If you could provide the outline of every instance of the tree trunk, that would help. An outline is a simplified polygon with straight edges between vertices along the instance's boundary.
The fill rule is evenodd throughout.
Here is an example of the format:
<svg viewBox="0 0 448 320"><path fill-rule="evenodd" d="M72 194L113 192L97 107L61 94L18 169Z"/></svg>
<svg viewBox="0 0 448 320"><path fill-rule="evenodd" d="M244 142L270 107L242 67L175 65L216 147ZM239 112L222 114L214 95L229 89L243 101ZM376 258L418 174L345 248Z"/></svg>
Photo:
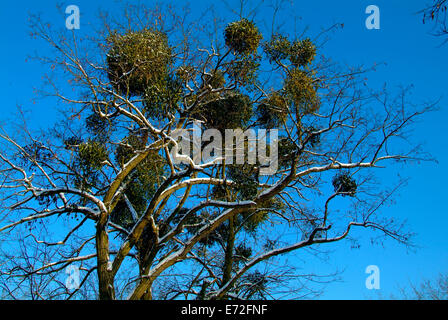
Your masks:
<svg viewBox="0 0 448 320"><path fill-rule="evenodd" d="M234 221L235 217L231 217L229 220L229 230L225 254L225 259L223 269L223 273L222 286L224 286L231 278L233 263L233 256L235 237L235 230Z"/></svg>
<svg viewBox="0 0 448 320"><path fill-rule="evenodd" d="M109 241L107 233L104 227L99 224L97 226L96 240L97 260L97 270L99 285L99 300L115 300L115 293L112 273L109 267Z"/></svg>

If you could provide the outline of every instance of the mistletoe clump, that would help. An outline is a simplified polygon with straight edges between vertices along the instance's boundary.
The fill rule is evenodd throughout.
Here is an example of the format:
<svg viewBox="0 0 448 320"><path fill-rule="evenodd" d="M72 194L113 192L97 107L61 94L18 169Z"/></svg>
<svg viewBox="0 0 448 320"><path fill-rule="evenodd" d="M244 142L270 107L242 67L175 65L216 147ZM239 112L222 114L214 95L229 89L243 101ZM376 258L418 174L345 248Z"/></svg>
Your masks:
<svg viewBox="0 0 448 320"><path fill-rule="evenodd" d="M255 234L257 230L258 226L267 220L269 216L269 211L265 210L255 209L254 210L250 210L242 213L241 216L242 219L241 224L245 231L252 234Z"/></svg>
<svg viewBox="0 0 448 320"><path fill-rule="evenodd" d="M295 40L292 44L285 36L278 34L274 34L269 41L263 44L263 49L268 58L270 62L280 62L284 60L289 60L294 67L304 67L310 64L314 60L316 53L316 47L309 38L302 40Z"/></svg>
<svg viewBox="0 0 448 320"><path fill-rule="evenodd" d="M133 184L138 182L142 184L142 190L148 190L146 189L154 190L155 186L159 181L163 175L164 172L165 160L157 151L150 151L144 160L140 162L134 170L132 176L137 180L133 180ZM145 148L145 135L131 134L116 148L115 153L116 161L122 166Z"/></svg>
<svg viewBox="0 0 448 320"><path fill-rule="evenodd" d="M131 173L124 183L125 187L123 193L128 198L129 204L123 196L118 202L111 215L111 220L124 228L131 229L136 222L129 207L131 204L139 219L148 205L148 199L151 199L165 171L165 160L157 151L150 151L144 160L140 162L137 166ZM116 160L122 167L139 152L145 149L145 134L139 135L134 133L125 138L121 144L115 149L115 156Z"/></svg>
<svg viewBox="0 0 448 320"><path fill-rule="evenodd" d="M230 179L234 182L232 189L236 191L238 199L242 200L246 200L254 198L257 194L258 188L258 184L257 173L254 169L254 166L245 164L246 165L233 165L229 167L228 171L228 175Z"/></svg>
<svg viewBox="0 0 448 320"><path fill-rule="evenodd" d="M122 166L131 159L135 155L137 151L142 151L145 146L145 135L133 134L131 133L130 135L123 139L122 143L119 144L115 150L116 161Z"/></svg>
<svg viewBox="0 0 448 320"><path fill-rule="evenodd" d="M212 195L214 199L221 200L228 200L230 196L230 198L235 198L239 200L246 200L253 199L257 195L258 189L258 179L257 172L254 165L245 164L243 165L236 164L232 165L229 165L227 169L227 178L233 182L231 186L226 186L221 184L214 186L212 190Z"/></svg>
<svg viewBox="0 0 448 320"><path fill-rule="evenodd" d="M285 36L278 34L274 34L269 41L263 44L263 49L265 53L268 57L270 62L276 61L278 62L289 58L291 53L291 44L289 40Z"/></svg>
<svg viewBox="0 0 448 320"><path fill-rule="evenodd" d="M246 86L249 88L253 87L257 80L258 70L259 70L261 57L255 54L252 56L244 56L230 64L228 70L228 74L230 78L242 86Z"/></svg>
<svg viewBox="0 0 448 320"><path fill-rule="evenodd" d="M220 70L219 69L217 70L211 74L205 74L204 77L204 86L214 89L221 88L225 83L226 82L224 73Z"/></svg>
<svg viewBox="0 0 448 320"><path fill-rule="evenodd" d="M253 253L251 247L247 246L243 243L242 243L235 247L235 260L243 262L249 260Z"/></svg>
<svg viewBox="0 0 448 320"><path fill-rule="evenodd" d="M352 197L356 195L355 194L357 189L357 184L355 180L351 177L349 173L343 172L338 174L333 178L332 183L334 187L335 192L343 193L342 194L343 196L347 196L347 195Z"/></svg>
<svg viewBox="0 0 448 320"><path fill-rule="evenodd" d="M74 158L73 159L71 165L76 171L73 177L73 181L76 188L83 190L90 190L93 188L98 187L101 182L99 176L99 172L109 159L108 151L106 145L102 142L90 139L85 142L82 142L75 137L74 137L65 141L66 148L73 151Z"/></svg>
<svg viewBox="0 0 448 320"><path fill-rule="evenodd" d="M102 117L96 112L88 116L85 121L86 127L89 133L93 136L95 140L103 142L107 140L112 132L114 128L114 121L110 118Z"/></svg>
<svg viewBox="0 0 448 320"><path fill-rule="evenodd" d="M97 170L101 169L105 162L108 158L108 152L106 147L103 143L89 139L87 142L81 143L78 147L78 155L80 162L83 166L88 167L94 170Z"/></svg>
<svg viewBox="0 0 448 320"><path fill-rule="evenodd" d="M313 147L321 143L321 135L318 133L314 133L319 130L313 127L314 126L309 126L308 128L307 126L306 132L308 133L307 140L308 138L308 143Z"/></svg>
<svg viewBox="0 0 448 320"><path fill-rule="evenodd" d="M207 127L220 130L242 128L247 124L251 117L253 112L251 99L246 95L236 92L230 92L221 97L202 105L193 115L196 119L204 121Z"/></svg>
<svg viewBox="0 0 448 320"><path fill-rule="evenodd" d="M116 224L130 231L134 226L136 222L128 205L123 196L117 203L114 209L111 213L111 221ZM147 202L144 196L148 193L142 189L142 185L137 181L136 183L129 183L126 188L124 192L125 196L127 197L133 208L137 214L137 219L141 217L142 212L145 210Z"/></svg>
<svg viewBox="0 0 448 320"><path fill-rule="evenodd" d="M283 168L286 167L290 166L292 162L295 158L297 154L298 150L297 146L291 139L287 138L280 138L278 141L278 159L279 167Z"/></svg>
<svg viewBox="0 0 448 320"><path fill-rule="evenodd" d="M296 68L289 73L289 75L285 81L284 88L285 93L288 98L294 103L296 113L304 114L308 114L317 111L320 105L319 100L317 93L317 86L313 78L309 76L306 72L298 68Z"/></svg>
<svg viewBox="0 0 448 320"><path fill-rule="evenodd" d="M258 122L262 125L267 128L277 128L283 124L286 120L288 112L288 107L286 102L284 98L281 94L277 92L273 92L257 107L257 114Z"/></svg>
<svg viewBox="0 0 448 320"><path fill-rule="evenodd" d="M262 223L266 222L269 217L270 213L278 211L284 211L285 207L284 203L279 199L279 198L275 197L259 203L256 209L252 209L244 212L241 215L241 223L244 229L248 232L254 234Z"/></svg>
<svg viewBox="0 0 448 320"><path fill-rule="evenodd" d="M262 38L262 36L258 29L253 22L248 20L244 18L245 19L228 24L224 32L225 41L226 45L236 53L242 55L250 55L256 51Z"/></svg>
<svg viewBox="0 0 448 320"><path fill-rule="evenodd" d="M143 96L144 98L144 110L147 116L151 118L161 119L174 112L180 100L181 100L183 91L182 86L181 79L171 75L167 75L167 76L156 81L148 85Z"/></svg>
<svg viewBox="0 0 448 320"><path fill-rule="evenodd" d="M111 214L111 221L129 230L136 224L135 218L139 219L145 211L148 205L148 201L155 192L163 171L163 165L160 158L160 155L150 154L148 160L138 166L133 171L130 178L125 181L126 186L123 192L124 196L119 200ZM134 217L131 210L130 204L138 217ZM129 203L128 203L124 197L125 195Z"/></svg>
<svg viewBox="0 0 448 320"><path fill-rule="evenodd" d="M107 40L110 46L110 49L107 56L108 74L110 80L117 91L126 95L144 95L149 85L163 86L163 82L167 75L172 58L172 50L168 43L168 38L162 31L146 30L132 32L122 35L112 33Z"/></svg>
<svg viewBox="0 0 448 320"><path fill-rule="evenodd" d="M316 53L316 47L309 38L302 40L296 40L292 45L290 49L290 59L291 63L297 67L303 67L309 64L314 60Z"/></svg>
<svg viewBox="0 0 448 320"><path fill-rule="evenodd" d="M107 119L103 118L98 114L97 113L93 113L86 118L86 127L88 131L94 135L98 135L107 130L108 126L108 122Z"/></svg>

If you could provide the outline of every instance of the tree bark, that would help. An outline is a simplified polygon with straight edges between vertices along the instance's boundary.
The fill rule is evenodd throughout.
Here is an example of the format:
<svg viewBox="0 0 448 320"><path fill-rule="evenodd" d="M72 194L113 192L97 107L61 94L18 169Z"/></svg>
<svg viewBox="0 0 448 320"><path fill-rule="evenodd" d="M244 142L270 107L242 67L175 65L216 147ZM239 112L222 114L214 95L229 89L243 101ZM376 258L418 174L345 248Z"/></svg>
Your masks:
<svg viewBox="0 0 448 320"><path fill-rule="evenodd" d="M105 227L98 223L97 228L96 239L97 261L97 269L99 285L99 300L115 300L115 293L113 281L113 274L111 268L109 268L109 242L108 235L105 229Z"/></svg>
<svg viewBox="0 0 448 320"><path fill-rule="evenodd" d="M228 235L225 254L225 259L223 269L223 274L222 285L224 286L231 279L233 262L233 257L235 238L235 218L233 215L229 220L229 224Z"/></svg>

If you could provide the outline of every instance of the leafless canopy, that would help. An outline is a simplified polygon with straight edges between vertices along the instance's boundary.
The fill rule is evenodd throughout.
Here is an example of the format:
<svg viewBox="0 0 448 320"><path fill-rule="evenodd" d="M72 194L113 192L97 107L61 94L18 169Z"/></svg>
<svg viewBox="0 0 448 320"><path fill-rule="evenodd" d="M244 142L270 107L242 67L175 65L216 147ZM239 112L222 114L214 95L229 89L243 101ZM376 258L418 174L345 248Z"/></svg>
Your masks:
<svg viewBox="0 0 448 320"><path fill-rule="evenodd" d="M284 139L290 142L290 150L276 174L256 179L255 193L244 200L231 194L238 182L227 174L226 163L197 163L190 158L182 165L175 165L169 151L174 142L171 134L176 129L188 127L200 108L237 90L243 91L255 107L271 97L294 71L293 65L280 60L266 61L261 64L257 81L247 86L240 77L228 78L216 87L208 82L218 69L229 75L231 67L243 59L226 46L223 40L223 28L226 24L209 11L204 16L191 18L187 7L181 10L165 7L147 8L128 6L120 18L101 14L103 25L96 34L79 37L80 33L63 30L60 34L39 19L32 19L32 35L50 45L52 52L48 57L37 56L35 60L48 66L49 70L39 94L47 98L38 103L59 102L61 107L56 127L40 132L33 131L25 120L16 127L4 127L0 135L1 222L2 252L0 266L3 297L42 299L96 298L105 299L172 299L181 297L203 299L300 297L314 292L306 280L327 281L317 275L299 274L294 269L294 261L284 265L286 257L315 254L313 250L347 238L354 228L377 230L379 234L409 245L409 236L400 222L381 214L380 208L391 201L395 190L403 183L381 182L374 176L387 164L429 159L409 138L412 125L418 117L431 109L433 105L415 106L404 89L393 97L385 88L375 92L367 87L366 78L369 70L339 66L319 53L327 32L314 37L318 52L315 61L305 70L318 88L319 106L303 113L288 102L285 106L285 117L277 124ZM119 90L108 74L107 58L110 51L110 35L125 34L137 30L157 30L167 35L171 46L172 68L183 70L182 95L178 103L150 116L144 112L144 101L138 96ZM93 182L87 180L86 167L75 161L81 141L66 142L71 137L80 137L84 142L90 135L85 126L85 118L93 114L102 121L112 124L113 132L103 141L107 156L97 163ZM134 201L127 187L137 170L150 156L162 161L166 170L156 177L155 189L142 205ZM118 147L130 149L129 132L138 133L142 142L125 161L119 162L113 154ZM80 268L80 288L71 290L66 287L67 269L71 264ZM131 225L119 223L111 217L118 205L132 214ZM266 26L263 41L283 30L257 20L252 17L261 30ZM242 218L249 220L261 212L263 219L253 231L243 227ZM229 192L222 199L215 196L219 187ZM283 284L296 281L294 294ZM252 117L246 127L257 127L257 121ZM349 188L340 181L349 181Z"/></svg>
<svg viewBox="0 0 448 320"><path fill-rule="evenodd" d="M447 7L448 5L446 0L434 0L422 10L420 12L423 16L423 23L429 22L433 24L435 31L435 35L440 36L444 36L448 34L447 17Z"/></svg>

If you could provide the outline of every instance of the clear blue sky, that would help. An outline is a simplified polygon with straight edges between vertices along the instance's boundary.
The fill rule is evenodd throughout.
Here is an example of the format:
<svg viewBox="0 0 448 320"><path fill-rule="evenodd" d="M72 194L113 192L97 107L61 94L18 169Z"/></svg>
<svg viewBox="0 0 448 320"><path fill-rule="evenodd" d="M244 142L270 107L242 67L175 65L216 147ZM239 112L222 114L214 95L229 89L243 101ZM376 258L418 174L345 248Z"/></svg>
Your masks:
<svg viewBox="0 0 448 320"><path fill-rule="evenodd" d="M390 87L414 84L415 102L441 98L440 111L425 116L415 129L415 140L426 143L426 149L440 162L413 165L400 171L400 175L412 178L400 194L395 205L385 208L385 213L408 221L408 227L418 234L414 241L421 247L414 252L407 252L406 248L389 241L384 246L371 246L366 236L360 249L350 249L350 243L344 242L327 248L333 250L327 261L315 265L316 271L324 269L330 271L336 268L345 269L341 282L329 284L323 298L338 299L388 298L400 286L406 286L409 281L417 282L424 278L432 278L441 272L448 272L448 240L446 228L448 224L448 212L446 203L448 147L445 130L448 118L447 99L448 89L446 78L448 74L448 45L440 46L442 40L429 35L429 25L423 25L421 16L415 13L425 4L420 0L345 0L341 1L318 0L314 1L294 1L293 14L302 17L299 23L310 28L312 34L335 23L344 23L344 28L333 35L324 52L337 61L353 65L370 65L383 62L388 63L369 77L370 85L379 87L386 82ZM34 62L25 62L26 56L37 51L45 50L28 36L27 19L29 13L41 12L44 18L55 24L65 25L65 19L56 13L55 1L40 1L23 0L3 2L0 11L0 33L2 48L0 52L1 69L0 88L3 99L1 109L0 121L4 121L14 111L16 103L33 110L32 118L37 127L52 120L53 106L43 103L32 105L33 87L38 85L45 69ZM98 7L115 6L115 2L92 0L73 0L68 2L62 2L63 7L72 4L79 5L81 12L81 31L87 32L89 24L94 23ZM365 289L365 267L374 264L381 269L381 290L374 291ZM377 5L381 11L381 30L367 30L365 26L365 8L371 4ZM210 1L193 1L193 8L204 8ZM386 170L383 177L396 173Z"/></svg>

